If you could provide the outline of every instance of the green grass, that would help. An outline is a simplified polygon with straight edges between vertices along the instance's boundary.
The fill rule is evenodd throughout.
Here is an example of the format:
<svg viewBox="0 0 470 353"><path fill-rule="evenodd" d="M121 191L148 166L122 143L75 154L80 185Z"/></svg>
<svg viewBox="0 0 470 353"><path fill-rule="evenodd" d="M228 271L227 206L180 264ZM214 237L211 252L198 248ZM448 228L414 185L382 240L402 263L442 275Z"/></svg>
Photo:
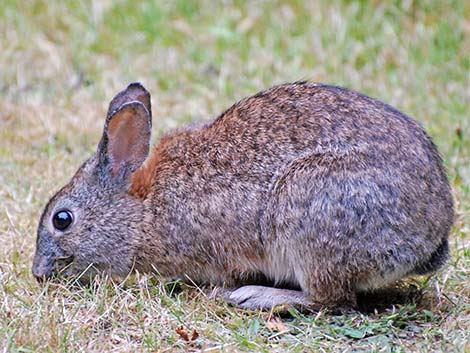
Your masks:
<svg viewBox="0 0 470 353"><path fill-rule="evenodd" d="M0 4L0 208L0 347L6 352L194 351L376 351L385 352L432 351L470 351L470 90L470 6L468 1L392 1L305 1L278 2L262 1L139 2L135 1L27 1L3 0ZM161 281L153 277L139 276L119 285L103 280L88 288L51 283L41 288L29 272L35 245L35 231L40 213L49 196L69 179L81 162L94 150L100 136L107 104L112 95L132 81L141 81L153 94L154 135L189 122L210 119L239 99L271 85L303 79L346 86L388 102L418 120L433 137L444 158L456 199L457 217L451 241L452 261L434 277L414 279L424 292L423 298L415 303L390 306L384 312L335 315L325 311L312 315L244 312L209 298L196 288ZM200 336L188 344L176 330L181 327L190 335L195 329Z"/></svg>

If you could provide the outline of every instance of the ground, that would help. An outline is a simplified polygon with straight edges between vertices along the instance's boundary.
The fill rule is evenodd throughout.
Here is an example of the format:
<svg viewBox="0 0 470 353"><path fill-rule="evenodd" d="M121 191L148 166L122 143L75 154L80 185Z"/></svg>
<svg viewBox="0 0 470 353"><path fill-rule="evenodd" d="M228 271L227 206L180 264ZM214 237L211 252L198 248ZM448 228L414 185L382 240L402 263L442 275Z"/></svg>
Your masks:
<svg viewBox="0 0 470 353"><path fill-rule="evenodd" d="M27 1L3 0L0 4L0 212L0 349L4 352L83 352L184 351L355 351L470 351L470 88L470 6L468 1L293 1L289 2L255 1L145 2L127 1ZM403 304L390 303L378 311L335 313L325 310L314 314L245 312L210 298L201 289L144 275L133 277L121 285L103 279L86 288L59 282L40 286L30 274L35 245L35 233L41 210L54 191L64 184L87 156L94 151L100 136L108 100L131 81L141 81L153 94L154 140L163 132L192 121L201 121L214 117L237 100L272 85L302 79L350 87L387 102L419 121L433 138L443 156L456 200L456 221L451 237L452 260L436 275L409 280L416 292Z"/></svg>

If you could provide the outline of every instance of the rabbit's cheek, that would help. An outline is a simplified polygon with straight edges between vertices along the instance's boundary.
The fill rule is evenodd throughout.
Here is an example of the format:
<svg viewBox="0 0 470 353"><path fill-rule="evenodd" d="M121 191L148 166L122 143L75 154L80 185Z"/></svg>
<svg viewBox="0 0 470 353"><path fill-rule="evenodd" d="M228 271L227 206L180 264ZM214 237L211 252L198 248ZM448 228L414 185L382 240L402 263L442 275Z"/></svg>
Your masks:
<svg viewBox="0 0 470 353"><path fill-rule="evenodd" d="M65 236L61 236L59 237L53 237L55 245L59 250L60 248L61 255L58 257L64 257L73 255L75 248L72 242L70 242L70 238L66 238Z"/></svg>

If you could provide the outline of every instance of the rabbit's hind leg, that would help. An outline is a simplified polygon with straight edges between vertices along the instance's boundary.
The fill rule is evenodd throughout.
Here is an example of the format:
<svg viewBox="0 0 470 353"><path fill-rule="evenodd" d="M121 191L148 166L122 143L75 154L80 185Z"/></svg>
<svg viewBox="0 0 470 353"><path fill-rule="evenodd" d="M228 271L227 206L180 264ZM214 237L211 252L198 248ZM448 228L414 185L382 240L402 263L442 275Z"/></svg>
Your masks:
<svg viewBox="0 0 470 353"><path fill-rule="evenodd" d="M374 180L366 166L366 157L359 154L354 155L325 153L301 157L291 162L274 186L261 222L263 243L267 244L268 259L264 271L273 278L284 279L280 274L289 274L288 280L299 284L303 291L309 295L311 301L332 308L354 308L356 304L356 282L373 275L376 270L374 260L369 258L368 251L376 243L375 239L368 239L375 229L369 232L367 220L368 208L373 206L373 190L377 189Z"/></svg>
<svg viewBox="0 0 470 353"><path fill-rule="evenodd" d="M269 310L277 306L286 305L291 306L297 309L302 310L310 309L312 306L309 296L304 292L296 290L253 285L247 285L233 290L229 289L221 290L218 295L223 299L232 304L243 309L250 310Z"/></svg>

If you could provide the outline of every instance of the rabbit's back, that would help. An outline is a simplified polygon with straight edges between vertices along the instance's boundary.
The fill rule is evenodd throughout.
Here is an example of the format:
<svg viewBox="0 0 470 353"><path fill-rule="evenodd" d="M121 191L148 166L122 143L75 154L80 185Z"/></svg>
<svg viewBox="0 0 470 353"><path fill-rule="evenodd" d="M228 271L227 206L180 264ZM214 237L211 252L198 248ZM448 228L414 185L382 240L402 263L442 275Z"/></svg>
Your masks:
<svg viewBox="0 0 470 353"><path fill-rule="evenodd" d="M436 148L424 131L415 121L388 105L353 91L337 87L300 82L278 86L241 101L196 133L195 141L199 141L204 156L211 160L214 166L220 165L226 173L227 167L243 177L247 173L255 173L259 180L268 180L272 183L283 167L296 158L310 154L331 153L337 155L363 154L367 160L378 168L401 170L405 173L419 173L426 179L446 183L445 171Z"/></svg>

